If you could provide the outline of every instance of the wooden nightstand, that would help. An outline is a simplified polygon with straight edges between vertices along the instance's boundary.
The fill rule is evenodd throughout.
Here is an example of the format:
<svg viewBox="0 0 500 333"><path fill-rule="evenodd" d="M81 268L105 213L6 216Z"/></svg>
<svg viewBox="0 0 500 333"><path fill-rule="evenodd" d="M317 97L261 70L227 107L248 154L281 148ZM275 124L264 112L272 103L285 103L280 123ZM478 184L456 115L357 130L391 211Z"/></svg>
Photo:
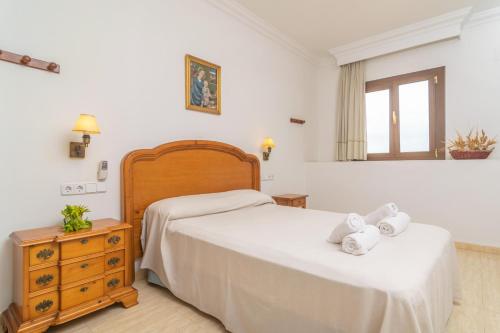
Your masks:
<svg viewBox="0 0 500 333"><path fill-rule="evenodd" d="M277 203L278 205L296 207L306 208L306 199L309 195L293 194L282 194L284 195L279 195L273 196L273 198Z"/></svg>
<svg viewBox="0 0 500 333"><path fill-rule="evenodd" d="M93 228L65 234L60 226L14 232L10 236L14 244L14 301L2 315L2 323L9 333L22 332L44 332L51 326L58 325L119 302L126 308L137 304L137 290L132 287L134 276L134 256L131 250L131 225L112 219L93 220Z"/></svg>

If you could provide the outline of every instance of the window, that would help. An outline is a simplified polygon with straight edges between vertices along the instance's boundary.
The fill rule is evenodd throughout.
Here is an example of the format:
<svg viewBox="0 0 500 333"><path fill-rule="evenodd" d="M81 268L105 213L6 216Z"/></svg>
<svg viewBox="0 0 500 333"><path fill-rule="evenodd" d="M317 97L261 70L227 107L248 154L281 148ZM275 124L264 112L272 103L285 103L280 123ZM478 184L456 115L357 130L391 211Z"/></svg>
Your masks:
<svg viewBox="0 0 500 333"><path fill-rule="evenodd" d="M445 128L444 89L445 67L413 73L369 82L366 83L366 111L368 154L368 160L441 159L445 159Z"/></svg>

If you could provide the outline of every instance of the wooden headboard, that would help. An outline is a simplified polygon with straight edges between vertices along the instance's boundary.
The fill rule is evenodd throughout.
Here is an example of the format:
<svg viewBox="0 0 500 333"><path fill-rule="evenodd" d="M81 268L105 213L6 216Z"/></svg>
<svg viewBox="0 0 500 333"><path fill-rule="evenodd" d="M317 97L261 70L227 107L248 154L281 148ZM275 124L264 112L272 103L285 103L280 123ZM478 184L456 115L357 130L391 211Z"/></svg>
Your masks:
<svg viewBox="0 0 500 333"><path fill-rule="evenodd" d="M162 199L179 196L217 192L239 189L251 189L260 190L260 166L258 158L252 154L247 154L238 148L222 142L195 140L170 142L151 149L144 149L133 151L126 155L122 162L122 219L133 226L133 244L136 257L142 257L142 252L140 243L141 227L141 222L145 209L152 203Z"/></svg>

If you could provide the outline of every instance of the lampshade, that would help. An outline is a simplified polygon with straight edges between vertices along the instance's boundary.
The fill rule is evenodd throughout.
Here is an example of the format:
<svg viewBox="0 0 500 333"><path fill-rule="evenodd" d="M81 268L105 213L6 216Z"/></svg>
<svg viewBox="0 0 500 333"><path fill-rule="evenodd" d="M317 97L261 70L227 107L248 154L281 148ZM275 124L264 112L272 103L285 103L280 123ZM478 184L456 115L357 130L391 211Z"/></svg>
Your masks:
<svg viewBox="0 0 500 333"><path fill-rule="evenodd" d="M261 145L265 148L274 148L275 146L275 144L272 138L268 137L264 139L264 143Z"/></svg>
<svg viewBox="0 0 500 333"><path fill-rule="evenodd" d="M80 114L79 118L76 123L73 129L73 131L83 132L87 134L99 134L100 132L95 116L87 114Z"/></svg>

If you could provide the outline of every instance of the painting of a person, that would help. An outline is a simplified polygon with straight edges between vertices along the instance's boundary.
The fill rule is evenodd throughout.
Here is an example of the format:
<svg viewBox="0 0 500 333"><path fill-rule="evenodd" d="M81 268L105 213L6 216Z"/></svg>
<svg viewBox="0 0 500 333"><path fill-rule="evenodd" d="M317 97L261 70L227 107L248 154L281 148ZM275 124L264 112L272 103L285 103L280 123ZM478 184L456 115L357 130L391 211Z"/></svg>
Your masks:
<svg viewBox="0 0 500 333"><path fill-rule="evenodd" d="M198 106L202 106L203 99L204 95L203 93L204 85L205 72L204 70L200 70L197 74L195 80L193 80L191 87L191 104Z"/></svg>
<svg viewBox="0 0 500 333"><path fill-rule="evenodd" d="M208 85L208 81L204 81L204 85L202 90L203 96L202 106L205 107L209 107L210 105L210 101L211 95L210 90Z"/></svg>
<svg viewBox="0 0 500 333"><path fill-rule="evenodd" d="M221 67L198 58L186 54L186 69L185 76L186 80L185 91L185 95L186 109L220 115L221 104L220 102L221 88L220 83L221 71Z"/></svg>

